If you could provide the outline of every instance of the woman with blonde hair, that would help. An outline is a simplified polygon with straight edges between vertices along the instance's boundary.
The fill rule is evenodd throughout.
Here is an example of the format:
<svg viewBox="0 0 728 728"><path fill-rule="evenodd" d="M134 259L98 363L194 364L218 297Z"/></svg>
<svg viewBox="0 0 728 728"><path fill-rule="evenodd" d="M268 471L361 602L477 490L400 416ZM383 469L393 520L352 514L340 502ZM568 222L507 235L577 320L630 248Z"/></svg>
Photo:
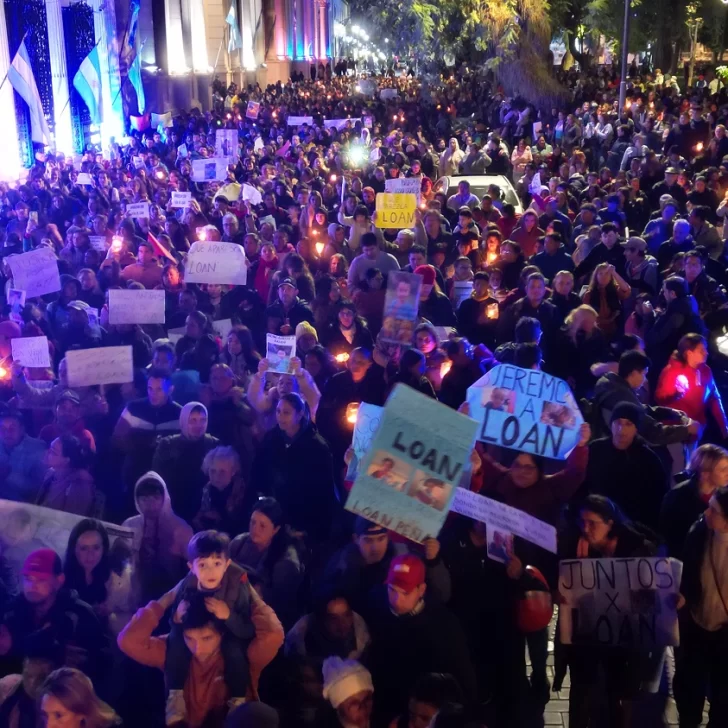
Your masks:
<svg viewBox="0 0 728 728"><path fill-rule="evenodd" d="M631 295L631 287L616 271L613 265L606 263L600 263L593 272L589 286L583 297L583 303L590 305L598 312L597 324L608 343L615 338L622 327L622 302Z"/></svg>
<svg viewBox="0 0 728 728"><path fill-rule="evenodd" d="M45 728L108 728L122 723L112 708L97 697L90 679L78 669L64 667L56 670L49 675L42 686L39 698L40 710Z"/></svg>

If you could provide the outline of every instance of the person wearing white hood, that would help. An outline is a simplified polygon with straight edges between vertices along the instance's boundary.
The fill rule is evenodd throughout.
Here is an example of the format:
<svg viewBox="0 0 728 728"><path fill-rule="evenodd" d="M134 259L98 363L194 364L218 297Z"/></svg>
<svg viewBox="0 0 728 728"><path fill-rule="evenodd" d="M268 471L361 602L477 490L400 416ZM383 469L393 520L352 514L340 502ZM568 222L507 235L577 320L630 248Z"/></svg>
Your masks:
<svg viewBox="0 0 728 728"><path fill-rule="evenodd" d="M187 546L193 534L192 528L173 512L166 483L158 473L150 471L139 478L135 486L135 503L139 514L124 521L122 526L133 530L134 585L139 604L145 604L174 586L186 574Z"/></svg>
<svg viewBox="0 0 728 728"><path fill-rule="evenodd" d="M340 726L344 728L370 728L374 689L370 672L358 661L333 656L325 659L323 663L323 697L328 700L336 712L336 721L331 720L330 726Z"/></svg>
<svg viewBox="0 0 728 728"><path fill-rule="evenodd" d="M439 162L439 176L452 176L457 175L460 165L466 154L460 148L457 138L452 137L449 141L448 148L441 154Z"/></svg>

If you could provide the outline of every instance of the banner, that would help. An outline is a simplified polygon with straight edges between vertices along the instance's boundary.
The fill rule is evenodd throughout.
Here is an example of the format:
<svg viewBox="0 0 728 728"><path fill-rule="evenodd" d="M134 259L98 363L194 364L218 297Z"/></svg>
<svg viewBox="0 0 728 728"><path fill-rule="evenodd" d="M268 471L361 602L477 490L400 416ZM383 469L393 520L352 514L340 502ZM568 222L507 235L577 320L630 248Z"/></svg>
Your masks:
<svg viewBox="0 0 728 728"><path fill-rule="evenodd" d="M403 384L397 384L389 397L369 450L363 459L355 482L346 502L346 509L419 543L430 537L436 537L444 522L457 484L469 463L477 426L472 420Z"/></svg>
<svg viewBox="0 0 728 728"><path fill-rule="evenodd" d="M266 336L266 359L269 365L269 371L280 373L291 373L291 360L296 354L296 336L281 336L268 333Z"/></svg>
<svg viewBox="0 0 728 728"><path fill-rule="evenodd" d="M384 317L381 330L381 340L385 343L397 344L408 347L412 345L412 339L418 315L419 300L422 282L422 276L402 271L397 271L389 274L384 309Z"/></svg>
<svg viewBox="0 0 728 728"><path fill-rule="evenodd" d="M287 126L300 126L305 124L309 125L309 126L313 124L313 116L288 116L287 119Z"/></svg>
<svg viewBox="0 0 728 728"><path fill-rule="evenodd" d="M60 278L57 259L55 254L49 247L40 247L35 250L20 254L8 256L6 260L11 270L13 278L13 288L24 290L27 298L32 298L61 290Z"/></svg>
<svg viewBox="0 0 728 728"><path fill-rule="evenodd" d="M216 138L215 153L217 158L224 158L228 160L228 163L233 164L238 160L240 155L239 151L238 134L237 129L218 129L216 132Z"/></svg>
<svg viewBox="0 0 728 728"><path fill-rule="evenodd" d="M560 637L563 644L605 645L650 650L654 648L679 645L679 631L676 607L682 571L682 563L672 558L660 557L629 557L625 558L579 559L561 561L559 565L559 593L564 601L559 608Z"/></svg>
<svg viewBox="0 0 728 728"><path fill-rule="evenodd" d="M139 203L131 203L126 205L126 211L129 216L133 218L139 218L148 219L150 216L150 206L148 202L141 202Z"/></svg>
<svg viewBox="0 0 728 728"><path fill-rule="evenodd" d="M354 457L350 462L347 469L346 480L351 481L355 480L358 472L358 466L371 446L372 440L381 422L383 407L364 402L357 405L356 420L351 447L354 453Z"/></svg>
<svg viewBox="0 0 728 728"><path fill-rule="evenodd" d="M348 118L344 119L324 119L324 128L335 128L339 131L346 128L348 123L353 130L356 124L361 122L361 118Z"/></svg>
<svg viewBox="0 0 728 728"><path fill-rule="evenodd" d="M25 367L49 368L51 364L48 344L48 340L46 336L37 336L35 337L27 337L15 338L11 340L12 355L13 361L20 364Z"/></svg>
<svg viewBox="0 0 728 728"><path fill-rule="evenodd" d="M228 160L224 158L213 158L211 159L196 159L191 161L192 168L191 179L196 182L201 182L224 181L227 177Z"/></svg>
<svg viewBox="0 0 728 728"><path fill-rule="evenodd" d="M131 290L110 288L108 292L109 300L109 323L113 325L136 324L165 324L165 290Z"/></svg>
<svg viewBox="0 0 728 728"><path fill-rule="evenodd" d="M247 105L246 112L246 118L257 120L259 115L260 109L260 103L253 101L249 101Z"/></svg>
<svg viewBox="0 0 728 728"><path fill-rule="evenodd" d="M451 511L487 524L489 528L516 535L553 553L557 553L557 535L555 527L524 512L500 502L463 488L457 488L455 496L451 505Z"/></svg>
<svg viewBox="0 0 728 728"><path fill-rule="evenodd" d="M376 227L384 229L401 229L414 227L415 222L414 216L417 205L417 199L415 194L385 193L376 193Z"/></svg>
<svg viewBox="0 0 728 728"><path fill-rule="evenodd" d="M479 423L478 439L483 442L554 459L565 459L580 439L580 428L584 420L567 383L538 370L528 370L508 364L502 364L493 368L467 390L467 401L470 407L470 416Z"/></svg>
<svg viewBox="0 0 728 728"><path fill-rule="evenodd" d="M183 192L173 191L171 194L171 206L174 208L185 208L191 203L192 197L192 192Z"/></svg>
<svg viewBox="0 0 728 728"><path fill-rule="evenodd" d="M129 344L125 346L102 347L83 350L71 350L66 353L66 359L68 375L68 383L70 387L87 386L106 384L121 384L133 381L133 371L132 348Z"/></svg>
<svg viewBox="0 0 728 728"><path fill-rule="evenodd" d="M239 285L245 285L247 281L247 267L244 249L239 244L224 242L205 242L197 241L192 244L185 263L184 281L188 283L205 283Z"/></svg>

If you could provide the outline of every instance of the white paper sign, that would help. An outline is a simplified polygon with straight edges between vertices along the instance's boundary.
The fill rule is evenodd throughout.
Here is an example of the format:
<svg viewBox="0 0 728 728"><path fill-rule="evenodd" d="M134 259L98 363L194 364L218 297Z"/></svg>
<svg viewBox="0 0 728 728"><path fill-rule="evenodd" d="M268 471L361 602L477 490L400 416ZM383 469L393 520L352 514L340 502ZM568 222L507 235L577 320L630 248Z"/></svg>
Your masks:
<svg viewBox="0 0 728 728"><path fill-rule="evenodd" d="M25 290L27 298L31 298L59 291L61 287L57 259L53 251L46 247L41 247L35 250L18 255L11 255L6 259L13 275L13 288Z"/></svg>
<svg viewBox="0 0 728 728"><path fill-rule="evenodd" d="M557 553L556 540L556 529L549 524L539 520L522 511L474 492L458 487L451 506L452 511L487 524L490 527L506 533L512 533L541 547L553 553Z"/></svg>
<svg viewBox="0 0 728 728"><path fill-rule="evenodd" d="M240 245L234 243L220 242L209 242L195 241L191 247L186 259L184 279L186 283L205 283L239 285L245 285L247 281L247 268L244 250Z"/></svg>
<svg viewBox="0 0 728 728"><path fill-rule="evenodd" d="M264 149L264 143L261 137L257 137L255 140L254 145L254 151L260 151Z"/></svg>
<svg viewBox="0 0 728 728"><path fill-rule="evenodd" d="M287 126L300 126L304 124L313 125L313 116L289 116L287 119Z"/></svg>
<svg viewBox="0 0 728 728"><path fill-rule="evenodd" d="M165 291L161 290L109 289L109 321L110 325L129 324L165 324Z"/></svg>
<svg viewBox="0 0 728 728"><path fill-rule="evenodd" d="M454 281L453 286L453 291L454 307L457 309L463 301L470 298L473 290L473 281Z"/></svg>
<svg viewBox="0 0 728 728"><path fill-rule="evenodd" d="M529 190L532 194L537 193L535 194L540 194L542 185L540 172L537 172L532 179L531 183L529 186Z"/></svg>
<svg viewBox="0 0 728 728"><path fill-rule="evenodd" d="M214 158L210 159L200 159L192 160L192 172L191 177L194 182L207 182L222 181L226 179L228 162L226 158Z"/></svg>
<svg viewBox="0 0 728 728"><path fill-rule="evenodd" d="M139 156L134 156L132 159L133 165L137 170L140 169L144 168L145 164L143 158Z"/></svg>
<svg viewBox="0 0 728 728"><path fill-rule="evenodd" d="M412 194L416 195L418 206L421 201L421 180L418 178L397 178L395 179L387 179L385 182L385 192L390 193Z"/></svg>
<svg viewBox="0 0 728 728"><path fill-rule="evenodd" d="M229 333L232 329L232 319L224 319L222 320L217 320L212 322L212 326L215 331L220 338L225 342Z"/></svg>
<svg viewBox="0 0 728 728"><path fill-rule="evenodd" d="M69 386L73 387L106 384L121 384L133 381L133 371L132 346L125 346L103 347L81 350L71 350L66 353L66 357Z"/></svg>
<svg viewBox="0 0 728 728"><path fill-rule="evenodd" d="M16 338L11 340L13 361L27 367L47 368L51 366L48 344L48 340L46 336L39 336L35 337L24 337Z"/></svg>
<svg viewBox="0 0 728 728"><path fill-rule="evenodd" d="M180 158L186 158L188 155L188 149L186 144L183 144L177 147L177 153Z"/></svg>
<svg viewBox="0 0 728 728"><path fill-rule="evenodd" d="M107 240L106 236L99 236L95 235L89 237L90 244L93 249L105 255L108 249L107 244Z"/></svg>
<svg viewBox="0 0 728 728"><path fill-rule="evenodd" d="M186 208L190 203L192 199L192 192L175 192L173 191L171 195L171 206L174 208Z"/></svg>
<svg viewBox="0 0 728 728"><path fill-rule="evenodd" d="M340 131L345 128L350 122L352 130L357 123L361 122L361 117L356 118L336 119L330 119L324 120L324 128L335 128Z"/></svg>
<svg viewBox="0 0 728 728"><path fill-rule="evenodd" d="M149 202L141 202L137 203L127 204L126 209L127 213L130 217L139 219L141 218L148 219L150 216Z"/></svg>
<svg viewBox="0 0 728 728"><path fill-rule="evenodd" d="M251 202L254 205L258 205L262 203L262 196L260 192L254 187L246 183L242 187L242 200Z"/></svg>
<svg viewBox="0 0 728 728"><path fill-rule="evenodd" d="M218 129L216 132L216 140L215 153L217 158L224 158L228 160L233 160L233 164L239 157L239 152L238 133L236 129Z"/></svg>
<svg viewBox="0 0 728 728"><path fill-rule="evenodd" d="M78 185L91 185L93 181L91 175L87 173L78 173L76 181Z"/></svg>
<svg viewBox="0 0 728 728"><path fill-rule="evenodd" d="M296 354L296 336L281 336L268 333L266 336L266 356L269 366L269 371L281 373L291 373L291 360Z"/></svg>

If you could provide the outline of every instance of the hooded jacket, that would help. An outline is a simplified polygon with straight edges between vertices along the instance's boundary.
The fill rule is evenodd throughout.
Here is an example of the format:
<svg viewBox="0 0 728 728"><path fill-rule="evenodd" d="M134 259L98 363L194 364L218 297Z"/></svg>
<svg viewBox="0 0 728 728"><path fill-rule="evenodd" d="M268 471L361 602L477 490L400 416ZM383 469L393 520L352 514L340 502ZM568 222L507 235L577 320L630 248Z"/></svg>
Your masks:
<svg viewBox="0 0 728 728"><path fill-rule="evenodd" d="M684 550L686 543L686 537L692 526L701 518L708 506L707 501L703 499L699 491L697 474L687 473L688 478L684 480L678 480L683 476L675 476L678 481L678 486L668 491L663 499L659 519L659 531L665 538L669 556L684 561Z"/></svg>
<svg viewBox="0 0 728 728"><path fill-rule="evenodd" d="M651 328L646 333L645 342L647 353L652 360L654 373L659 372L667 364L672 353L677 347L680 340L686 333L698 333L705 336L706 331L705 327L697 312L697 305L692 295L674 299L668 303L666 310L656 318Z"/></svg>

